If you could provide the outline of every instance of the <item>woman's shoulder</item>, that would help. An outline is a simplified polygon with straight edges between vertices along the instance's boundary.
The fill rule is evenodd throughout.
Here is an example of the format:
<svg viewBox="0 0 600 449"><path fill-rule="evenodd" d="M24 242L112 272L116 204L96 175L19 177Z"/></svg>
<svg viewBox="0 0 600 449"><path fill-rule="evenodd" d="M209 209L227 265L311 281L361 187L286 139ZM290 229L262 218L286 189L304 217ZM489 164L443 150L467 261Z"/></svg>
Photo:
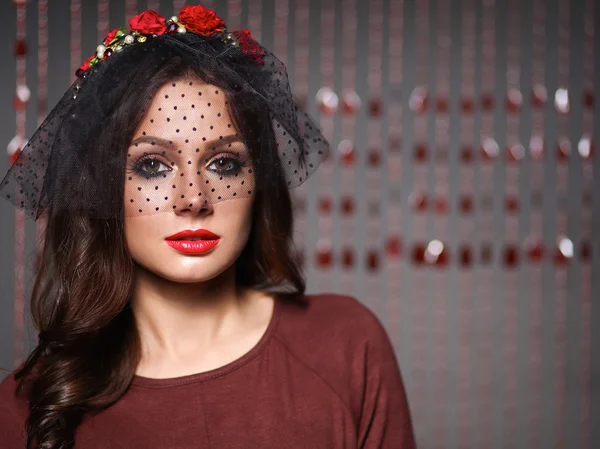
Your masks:
<svg viewBox="0 0 600 449"><path fill-rule="evenodd" d="M27 401L17 393L18 382L14 378L14 372L10 372L0 383L0 441L8 444L7 448L25 447L25 424L28 413ZM0 376L6 375L6 372L0 371Z"/></svg>
<svg viewBox="0 0 600 449"><path fill-rule="evenodd" d="M383 366L390 367L397 365L389 337L380 320L374 312L358 298L353 296L333 293L304 294L303 303L293 302L285 302L276 334L278 342L293 356L289 358L298 362L300 370L326 383L349 408L356 418L360 415L359 405L366 387L364 383L369 369L378 370Z"/></svg>
<svg viewBox="0 0 600 449"><path fill-rule="evenodd" d="M382 326L379 317L364 303L359 299L351 295L326 292L321 293L305 294L300 301L294 302L301 307L288 306L284 307L290 315L305 324L316 329L333 329L340 330L344 328L356 329L359 325L363 336L373 332L381 332Z"/></svg>
<svg viewBox="0 0 600 449"><path fill-rule="evenodd" d="M334 311L345 314L343 316L372 317L373 315L372 311L358 298L352 295L329 292L324 292L320 293L308 294L304 296L313 306L317 310L325 312Z"/></svg>
<svg viewBox="0 0 600 449"><path fill-rule="evenodd" d="M345 349L352 354L358 350L363 350L368 346L389 342L389 337L379 317L365 304L359 299L354 296L327 292L328 293L306 294L298 301L282 301L282 325L278 326L278 335L284 342L288 342L290 346L308 348L312 345L317 346L321 349L334 349L338 352Z"/></svg>

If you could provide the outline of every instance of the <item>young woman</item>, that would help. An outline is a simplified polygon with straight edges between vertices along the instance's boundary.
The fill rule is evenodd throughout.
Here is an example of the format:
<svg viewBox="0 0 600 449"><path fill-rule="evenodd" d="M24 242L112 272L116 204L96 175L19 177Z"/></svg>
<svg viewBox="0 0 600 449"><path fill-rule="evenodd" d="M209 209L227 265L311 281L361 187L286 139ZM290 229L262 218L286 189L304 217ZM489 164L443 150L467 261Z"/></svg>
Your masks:
<svg viewBox="0 0 600 449"><path fill-rule="evenodd" d="M305 181L327 155L328 144L312 121L294 105L284 65L245 30L229 33L217 14L198 5L184 7L178 16L167 20L151 10L130 19L128 28L114 29L78 71L78 78L31 139L0 186L0 194L37 219L43 213L47 222L45 244L32 295L31 310L40 341L25 363L0 384L0 448L78 448L365 448L412 449L415 445L407 400L393 348L378 318L355 298L331 294L308 295L292 247L292 211L289 190Z"/></svg>

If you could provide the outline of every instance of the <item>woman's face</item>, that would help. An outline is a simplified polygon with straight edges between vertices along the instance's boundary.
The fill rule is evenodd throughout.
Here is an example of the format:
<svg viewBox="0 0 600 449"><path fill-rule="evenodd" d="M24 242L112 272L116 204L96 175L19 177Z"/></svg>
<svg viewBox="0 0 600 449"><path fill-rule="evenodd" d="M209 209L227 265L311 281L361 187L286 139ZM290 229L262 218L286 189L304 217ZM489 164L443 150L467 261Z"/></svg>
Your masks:
<svg viewBox="0 0 600 449"><path fill-rule="evenodd" d="M234 264L245 246L251 229L254 188L254 176L249 152L233 124L223 92L217 86L205 84L200 78L193 77L170 82L161 87L154 97L144 118L135 133L129 148L126 167L124 204L125 210L125 234L128 248L135 262L156 275L175 282L203 282L216 277Z"/></svg>

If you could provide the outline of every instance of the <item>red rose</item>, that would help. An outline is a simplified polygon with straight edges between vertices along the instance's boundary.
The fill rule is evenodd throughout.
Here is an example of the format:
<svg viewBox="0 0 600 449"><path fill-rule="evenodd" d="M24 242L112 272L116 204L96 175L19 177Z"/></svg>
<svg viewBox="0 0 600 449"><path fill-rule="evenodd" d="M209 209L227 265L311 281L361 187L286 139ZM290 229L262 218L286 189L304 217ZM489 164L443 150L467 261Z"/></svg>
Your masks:
<svg viewBox="0 0 600 449"><path fill-rule="evenodd" d="M104 40L104 45L108 45L113 41L116 36L116 35L120 28L115 28L107 34Z"/></svg>
<svg viewBox="0 0 600 449"><path fill-rule="evenodd" d="M90 62L97 57L94 55L92 56L91 56L86 60L83 63L75 73L77 77L81 77L85 71L87 71L91 66Z"/></svg>
<svg viewBox="0 0 600 449"><path fill-rule="evenodd" d="M85 71L89 69L90 67L90 61L97 57L95 56L97 55L92 55L94 56L90 56L87 60L86 59L80 67L80 70Z"/></svg>
<svg viewBox="0 0 600 449"><path fill-rule="evenodd" d="M128 23L132 31L137 31L142 34L152 35L151 34L161 35L166 31L165 18L153 10L147 10L130 19Z"/></svg>
<svg viewBox="0 0 600 449"><path fill-rule="evenodd" d="M233 33L238 40L242 53L250 59L250 60L262 65L263 61L264 51L257 42L252 36L249 30L246 29L233 32Z"/></svg>
<svg viewBox="0 0 600 449"><path fill-rule="evenodd" d="M180 10L179 17L180 22L185 26L186 30L194 32L203 35L209 35L213 33L222 31L225 26L225 22L219 17L218 17L214 11L207 9L201 5L186 5Z"/></svg>

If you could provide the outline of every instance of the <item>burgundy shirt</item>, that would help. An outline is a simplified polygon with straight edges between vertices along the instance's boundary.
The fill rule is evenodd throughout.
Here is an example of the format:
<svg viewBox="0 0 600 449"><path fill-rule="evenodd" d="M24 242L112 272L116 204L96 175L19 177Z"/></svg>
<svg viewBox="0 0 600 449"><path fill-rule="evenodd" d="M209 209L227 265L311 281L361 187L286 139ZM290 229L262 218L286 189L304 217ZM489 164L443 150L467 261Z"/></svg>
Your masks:
<svg viewBox="0 0 600 449"><path fill-rule="evenodd" d="M85 418L77 431L75 447L87 449L148 449L250 448L255 449L352 449L415 449L415 444L408 403L399 367L390 341L380 321L369 309L352 297L330 294L306 295L307 306L280 297L276 298L273 316L266 332L254 348L236 361L211 371L169 379L150 379L137 376L128 391L116 404L96 415ZM26 416L26 404L15 396L15 382L11 375L0 384L0 449L20 449L25 447L24 423Z"/></svg>

